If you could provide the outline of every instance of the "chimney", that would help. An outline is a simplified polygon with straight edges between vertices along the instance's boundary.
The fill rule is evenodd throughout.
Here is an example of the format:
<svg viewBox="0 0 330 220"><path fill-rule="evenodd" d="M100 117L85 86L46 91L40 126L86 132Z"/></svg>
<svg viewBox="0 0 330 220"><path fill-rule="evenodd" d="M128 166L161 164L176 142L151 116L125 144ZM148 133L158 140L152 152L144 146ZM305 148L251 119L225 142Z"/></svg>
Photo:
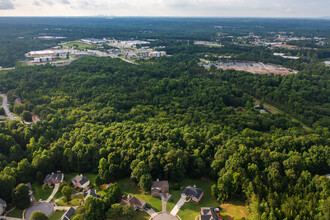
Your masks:
<svg viewBox="0 0 330 220"><path fill-rule="evenodd" d="M196 188L196 185L194 185L194 188Z"/></svg>
<svg viewBox="0 0 330 220"><path fill-rule="evenodd" d="M157 179L157 182L159 182L159 179Z"/></svg>

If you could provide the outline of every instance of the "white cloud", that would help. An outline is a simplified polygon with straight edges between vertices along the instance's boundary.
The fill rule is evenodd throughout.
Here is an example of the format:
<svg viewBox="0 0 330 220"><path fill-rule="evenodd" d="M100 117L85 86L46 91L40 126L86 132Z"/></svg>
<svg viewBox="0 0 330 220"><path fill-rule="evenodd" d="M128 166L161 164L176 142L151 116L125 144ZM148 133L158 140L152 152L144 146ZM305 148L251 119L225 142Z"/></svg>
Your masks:
<svg viewBox="0 0 330 220"><path fill-rule="evenodd" d="M0 0L0 10L8 10L13 9L15 8L13 2L12 4L11 0Z"/></svg>
<svg viewBox="0 0 330 220"><path fill-rule="evenodd" d="M81 16L101 14L123 16L207 16L254 17L269 17L322 16L328 16L330 9L330 4L327 4L328 0L316 0L312 1L302 0L214 0L0 0L0 10L2 9L1 15L6 16L10 15L15 16L19 15L28 16L35 16L36 14L40 16ZM4 9L15 9L5 11Z"/></svg>

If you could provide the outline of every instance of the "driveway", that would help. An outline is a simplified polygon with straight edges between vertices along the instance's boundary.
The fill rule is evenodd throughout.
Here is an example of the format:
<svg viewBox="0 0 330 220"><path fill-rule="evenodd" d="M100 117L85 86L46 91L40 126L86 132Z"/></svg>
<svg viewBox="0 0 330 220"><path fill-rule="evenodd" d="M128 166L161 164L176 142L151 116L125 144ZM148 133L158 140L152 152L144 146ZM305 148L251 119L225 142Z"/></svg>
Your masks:
<svg viewBox="0 0 330 220"><path fill-rule="evenodd" d="M49 216L54 210L54 206L52 204L48 203L39 203L39 204L32 206L26 210L25 215L25 219L28 220L29 220L29 219L31 215L34 211L40 211L44 213L45 215Z"/></svg>
<svg viewBox="0 0 330 220"><path fill-rule="evenodd" d="M152 217L153 217L158 214L151 208L147 210L143 209Z"/></svg>
<svg viewBox="0 0 330 220"><path fill-rule="evenodd" d="M176 216L180 209L186 201L186 198L185 197L181 197L177 203L173 208L170 213L171 215Z"/></svg>
<svg viewBox="0 0 330 220"><path fill-rule="evenodd" d="M52 193L51 194L45 202L48 203L50 202L57 192L59 188L59 184L55 184L55 186Z"/></svg>

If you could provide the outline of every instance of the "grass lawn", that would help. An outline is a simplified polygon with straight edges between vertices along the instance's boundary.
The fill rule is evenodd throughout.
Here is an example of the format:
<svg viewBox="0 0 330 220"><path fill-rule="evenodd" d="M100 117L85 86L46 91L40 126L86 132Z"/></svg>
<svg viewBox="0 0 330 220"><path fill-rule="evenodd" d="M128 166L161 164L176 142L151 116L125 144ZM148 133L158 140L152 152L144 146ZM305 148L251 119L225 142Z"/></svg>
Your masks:
<svg viewBox="0 0 330 220"><path fill-rule="evenodd" d="M182 220L188 220L195 219L196 216L199 215L200 211L202 207L219 207L220 205L211 195L211 187L215 182L209 180L191 179L187 178L180 182L181 186L194 185L204 190L204 192L203 196L201 200L198 204L191 202L186 203L183 205L178 213L178 216L180 216ZM167 211L169 211L169 213L178 201L180 199L182 190L171 190L170 186L170 191L171 197L167 203ZM224 218L225 219L231 219L231 217L232 216L238 218L242 215L235 215L238 214L240 213L231 212L227 211L229 212L231 216L230 216L229 217L225 210L221 210L221 214ZM245 207L243 206L245 210L246 211Z"/></svg>
<svg viewBox="0 0 330 220"><path fill-rule="evenodd" d="M11 212L10 212L9 216L11 217L18 218L22 218L22 216L23 210L21 209L16 208Z"/></svg>
<svg viewBox="0 0 330 220"><path fill-rule="evenodd" d="M130 218L122 217L120 217L116 219L109 219L112 220L148 220L150 217L147 213L143 211L144 212L140 211L136 211L134 217Z"/></svg>
<svg viewBox="0 0 330 220"><path fill-rule="evenodd" d="M61 218L61 217L64 213L64 211L58 211L54 212L50 217L49 215L49 220L57 220Z"/></svg>
<svg viewBox="0 0 330 220"><path fill-rule="evenodd" d="M53 188L50 188L45 191L42 190L42 184L40 184L36 182L35 182L31 184L34 192L34 194L33 194L37 202L39 202L40 199L45 200L49 197L53 190Z"/></svg>
<svg viewBox="0 0 330 220"><path fill-rule="evenodd" d="M236 201L233 201L233 202L221 204L220 207L222 208L223 212L225 212L228 217L228 219L237 218L243 218L243 217L247 218L248 214L248 212L244 203Z"/></svg>
<svg viewBox="0 0 330 220"><path fill-rule="evenodd" d="M54 195L53 199L52 197L52 201L53 201L63 196L62 195L62 194L60 190Z"/></svg>
<svg viewBox="0 0 330 220"><path fill-rule="evenodd" d="M83 195L79 195L77 196L72 198L71 201L67 202L64 201L64 199L61 200L56 203L59 206L79 206L83 200L84 200Z"/></svg>
<svg viewBox="0 0 330 220"><path fill-rule="evenodd" d="M96 47L94 46L86 43L78 42L69 42L69 43L62 45L65 47L72 47L73 45L77 45L78 47L78 49L82 50L87 48L88 49L93 49Z"/></svg>
<svg viewBox="0 0 330 220"><path fill-rule="evenodd" d="M122 193L129 194L134 196L146 202L147 203L157 212L162 210L162 206L161 199L159 198L152 197L150 194L150 192L143 194L139 192L139 187L138 187L127 178L126 178L117 182Z"/></svg>

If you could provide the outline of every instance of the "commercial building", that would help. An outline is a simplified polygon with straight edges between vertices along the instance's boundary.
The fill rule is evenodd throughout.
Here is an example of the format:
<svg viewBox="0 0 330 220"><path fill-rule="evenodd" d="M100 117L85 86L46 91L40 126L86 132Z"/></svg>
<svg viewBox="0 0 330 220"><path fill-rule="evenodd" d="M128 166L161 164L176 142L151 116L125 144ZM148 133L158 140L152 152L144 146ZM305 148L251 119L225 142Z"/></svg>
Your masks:
<svg viewBox="0 0 330 220"><path fill-rule="evenodd" d="M34 58L34 61L32 61L36 63L47 62L51 61L54 59L51 57L38 57Z"/></svg>
<svg viewBox="0 0 330 220"><path fill-rule="evenodd" d="M52 57L56 56L55 52L50 50L44 50L42 51L30 51L28 54L28 56L33 57L41 57L50 56Z"/></svg>
<svg viewBox="0 0 330 220"><path fill-rule="evenodd" d="M154 52L149 52L149 57L151 58L158 57L156 58L161 57L166 55L166 52L164 51L159 51L161 52L156 51Z"/></svg>

